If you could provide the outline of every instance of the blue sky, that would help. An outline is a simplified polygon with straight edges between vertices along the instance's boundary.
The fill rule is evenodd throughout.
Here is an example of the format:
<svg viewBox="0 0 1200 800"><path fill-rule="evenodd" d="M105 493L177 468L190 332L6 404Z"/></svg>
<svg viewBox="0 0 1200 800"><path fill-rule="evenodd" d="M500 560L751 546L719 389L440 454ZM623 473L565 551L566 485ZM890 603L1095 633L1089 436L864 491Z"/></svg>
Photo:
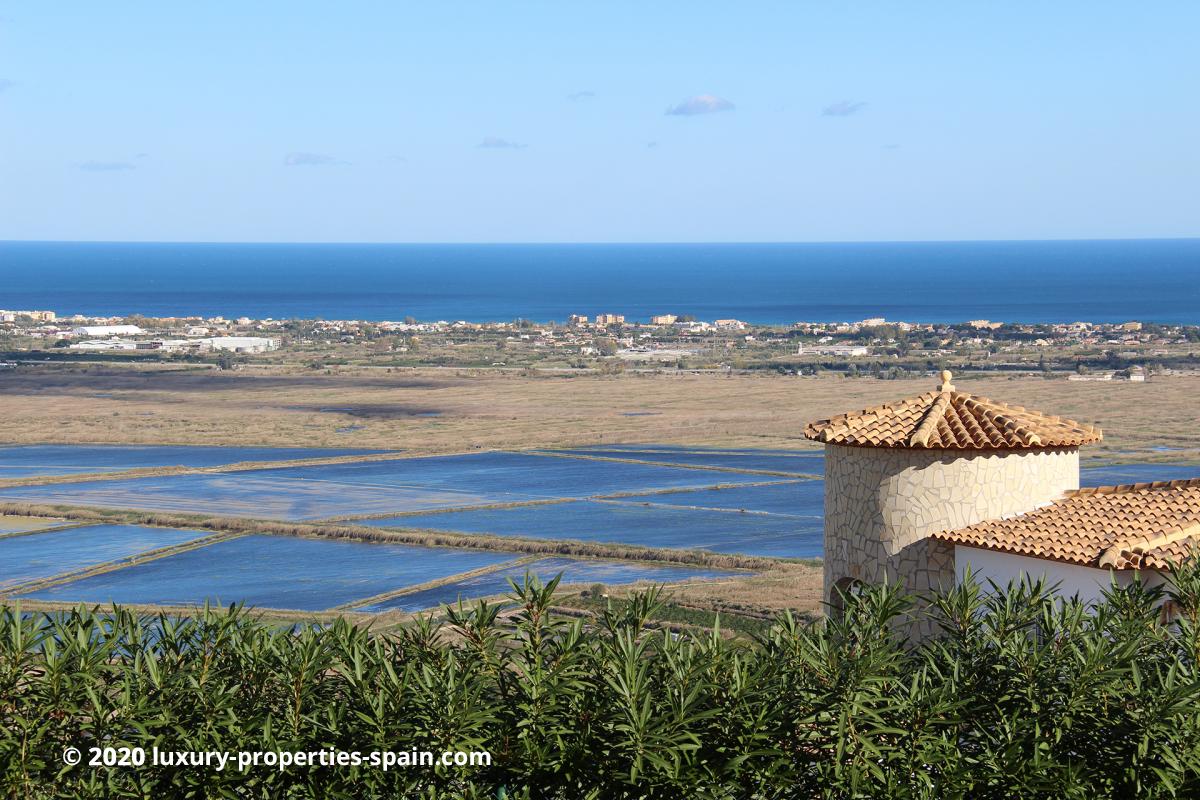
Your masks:
<svg viewBox="0 0 1200 800"><path fill-rule="evenodd" d="M0 2L0 239L80 240L501 242L796 241L1181 237L1200 235L1199 4L1193 2L832 2L302 2L118 2L106 3Z"/></svg>

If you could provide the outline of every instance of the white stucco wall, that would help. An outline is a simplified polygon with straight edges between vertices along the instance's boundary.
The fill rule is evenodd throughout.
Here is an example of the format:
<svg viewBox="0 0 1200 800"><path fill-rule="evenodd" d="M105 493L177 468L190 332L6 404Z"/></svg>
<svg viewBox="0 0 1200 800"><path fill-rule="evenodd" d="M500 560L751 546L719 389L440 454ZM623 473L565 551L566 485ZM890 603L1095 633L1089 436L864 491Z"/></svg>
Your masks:
<svg viewBox="0 0 1200 800"><path fill-rule="evenodd" d="M1127 586L1132 582L1135 572L1131 570L1112 571L960 545L956 545L954 557L956 577L961 581L969 564L976 580L986 590L989 579L1002 588L1010 582L1022 580L1027 576L1034 579L1044 577L1050 582L1059 584L1058 594L1064 597L1079 596L1084 602L1093 603L1102 600L1102 593L1110 584L1114 573L1120 586ZM1163 574L1153 570L1141 570L1143 584L1150 586L1162 584Z"/></svg>

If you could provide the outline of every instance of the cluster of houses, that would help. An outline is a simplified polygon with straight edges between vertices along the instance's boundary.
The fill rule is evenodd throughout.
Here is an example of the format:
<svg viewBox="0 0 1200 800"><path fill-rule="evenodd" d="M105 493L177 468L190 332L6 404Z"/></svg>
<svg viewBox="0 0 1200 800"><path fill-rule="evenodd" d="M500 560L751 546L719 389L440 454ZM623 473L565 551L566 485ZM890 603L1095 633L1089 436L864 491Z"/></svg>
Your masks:
<svg viewBox="0 0 1200 800"><path fill-rule="evenodd" d="M584 328L608 328L612 326L623 326L660 328L666 326L670 326L684 332L693 333L709 332L718 330L735 331L744 330L750 327L748 323L735 319L718 319L711 322L696 320L691 317L684 317L674 314L651 315L649 324L634 322L627 323L625 316L620 314L602 313L595 316L594 321L586 315L576 314L569 315L568 324L573 327Z"/></svg>
<svg viewBox="0 0 1200 800"><path fill-rule="evenodd" d="M1067 342L1080 345L1175 344L1185 339L1188 326L1172 325L1156 326L1151 331L1142 322L1104 323L1077 322L1069 323L1007 323L983 319L970 320L963 323L913 323L876 317L853 322L796 322L790 327L806 335L838 337L857 336L888 328L900 333L915 332L955 338L969 343L986 344L1001 338L1019 339L1040 347ZM972 335L964 334L964 328Z"/></svg>
<svg viewBox="0 0 1200 800"><path fill-rule="evenodd" d="M434 342L453 345L476 342L485 337L584 356L612 356L636 360L679 360L689 356L717 358L715 348L744 350L760 361L796 355L828 368L830 359L852 369L855 361L942 359L955 355L968 359L981 355L991 367L1029 369L1047 359L1059 369L1078 351L1099 349L1112 359L1081 370L1072 380L1143 380L1147 372L1128 365L1148 361L1161 370L1174 369L1200 339L1200 327L1120 323L1014 324L976 318L963 323L912 323L876 317L850 322L797 322L787 326L754 325L738 319L699 320L676 313L653 314L646 322L608 311L593 315L574 314L563 324L518 320L505 322L437 321L289 320L182 317L150 320L149 326L139 318L73 316L63 319L50 310L0 311L0 334L54 341L55 346L87 351L152 350L181 353L220 349L254 354L278 348L282 341L360 343L386 336L416 337L431 334ZM406 352L411 342L390 342L389 348Z"/></svg>
<svg viewBox="0 0 1200 800"><path fill-rule="evenodd" d="M19 310L15 311L0 311L0 322L8 332L37 339L51 339L70 350L94 352L111 351L158 351L172 353L223 351L242 353L259 353L277 349L281 343L278 337L243 335L241 329L253 326L264 329L283 325L270 320L261 322L243 318L232 321L222 317L200 318L167 318L154 320L157 331L149 331L120 317L86 317L79 315L61 318L52 311Z"/></svg>
<svg viewBox="0 0 1200 800"><path fill-rule="evenodd" d="M157 351L165 353L199 353L217 351L223 351L235 353L262 353L277 349L281 343L279 339L264 337L230 336L170 339L166 338L151 338L133 339L115 336L105 339L90 339L73 343L67 346L70 350L87 351Z"/></svg>
<svg viewBox="0 0 1200 800"><path fill-rule="evenodd" d="M5 310L0 310L0 323L13 323L22 318L27 318L32 321L37 322L54 322L57 316L56 312L47 310L19 310L15 311Z"/></svg>

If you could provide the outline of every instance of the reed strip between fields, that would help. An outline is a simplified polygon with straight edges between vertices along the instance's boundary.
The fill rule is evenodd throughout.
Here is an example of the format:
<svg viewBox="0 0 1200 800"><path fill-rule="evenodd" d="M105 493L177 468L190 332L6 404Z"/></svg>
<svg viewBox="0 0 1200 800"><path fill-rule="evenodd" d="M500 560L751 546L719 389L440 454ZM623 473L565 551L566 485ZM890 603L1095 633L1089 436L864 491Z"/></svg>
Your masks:
<svg viewBox="0 0 1200 800"><path fill-rule="evenodd" d="M349 611L314 611L270 608L261 606L255 606L248 611L256 618L290 625L300 623L327 624L339 619L348 619L355 624L372 625L376 619L375 615ZM102 608L110 604L86 603L75 600L37 600L30 598L20 598L9 601L23 612L69 612L84 608ZM204 608L206 604L197 603L180 605L170 604L120 603L120 607L139 614L182 617L195 615L197 611ZM231 603L219 607L224 609L236 604ZM405 620L412 615L404 615Z"/></svg>
<svg viewBox="0 0 1200 800"><path fill-rule="evenodd" d="M694 486L672 487L657 489L642 489L614 492L592 496L585 499L609 500L704 491L714 491L771 486L793 485L821 479L820 475L815 477L793 478L785 480L775 480L733 483L722 483L698 487Z"/></svg>
<svg viewBox="0 0 1200 800"><path fill-rule="evenodd" d="M367 514L349 514L332 516L314 521L321 523L337 523L445 514L468 511L472 512L562 504L591 498L563 497L542 499L510 501L477 505L441 507L437 508L405 511L392 511Z"/></svg>
<svg viewBox="0 0 1200 800"><path fill-rule="evenodd" d="M819 479L824 476L815 474L698 464L564 453L547 450L520 450L491 449L435 453L386 453L321 457L272 461L235 462L207 467L192 467L180 465L170 465L56 475L38 475L15 478L0 479L0 488L100 482L196 474L216 474L273 469L398 461L431 457L447 457L473 455L489 452L511 453L549 458L564 458L634 464L663 467L804 479Z"/></svg>
<svg viewBox="0 0 1200 800"><path fill-rule="evenodd" d="M785 471L690 463L680 463L608 456L599 456L551 451L518 451L524 454L552 458L561 458L631 464L721 472L794 478L813 478L824 477L810 474Z"/></svg>
<svg viewBox="0 0 1200 800"><path fill-rule="evenodd" d="M332 465L404 460L425 457L430 454L408 454L397 452L336 456L270 461L235 462L207 467L192 467L180 465L168 465L60 475L40 475L17 478L0 479L0 488L43 485L83 483L193 474L215 474L282 468L327 466ZM438 455L457 456L477 453L482 451L452 452Z"/></svg>
<svg viewBox="0 0 1200 800"><path fill-rule="evenodd" d="M369 514L352 514L336 515L320 519L320 523L333 523L450 514L467 511L472 512L510 509L543 506L585 501L620 501L630 498L637 498L679 493L799 484L815 478L795 478L786 480L759 481L740 483L721 483L709 485L630 490L603 494L511 501L464 506L451 506L429 509L380 512ZM687 509L738 512L742 509L716 508L667 504L658 504L675 508ZM756 513L780 515L776 512L753 511L748 513ZM787 516L804 516L800 515L782 515Z"/></svg>
<svg viewBox="0 0 1200 800"><path fill-rule="evenodd" d="M770 517L779 517L789 519L802 519L809 515L790 514L779 512L750 509L662 503L657 503L650 501L635 502L628 499L592 498L593 502L610 504L616 506L626 506L651 507L664 510L689 511L698 511L718 513Z"/></svg>
<svg viewBox="0 0 1200 800"><path fill-rule="evenodd" d="M64 505L44 505L0 502L0 514L35 516L50 516L101 523L147 525L174 528L209 530L222 533L313 537L368 542L380 542L437 547L453 547L536 555L578 556L644 562L657 562L718 569L763 570L798 560L716 553L703 550L688 550L567 540L548 540L461 533L402 527L386 528L314 522L291 522L205 515L121 510Z"/></svg>
<svg viewBox="0 0 1200 800"><path fill-rule="evenodd" d="M70 529L88 526L87 522L80 521L68 523L64 521L64 523L45 527L11 531L4 532L0 532L0 540L11 539L36 534L57 532Z"/></svg>
<svg viewBox="0 0 1200 800"><path fill-rule="evenodd" d="M372 605L400 597L478 577L502 570L533 563L541 559L540 556L529 555L521 558L486 566L422 583L407 586L374 595L366 598L358 599L330 608L329 611L350 610L359 607Z"/></svg>

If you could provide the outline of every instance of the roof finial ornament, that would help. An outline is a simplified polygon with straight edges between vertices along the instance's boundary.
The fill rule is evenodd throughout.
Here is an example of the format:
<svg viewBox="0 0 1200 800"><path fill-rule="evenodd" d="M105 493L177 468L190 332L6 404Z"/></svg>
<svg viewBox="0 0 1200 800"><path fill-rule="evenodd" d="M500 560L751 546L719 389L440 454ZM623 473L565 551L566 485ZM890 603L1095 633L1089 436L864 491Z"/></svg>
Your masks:
<svg viewBox="0 0 1200 800"><path fill-rule="evenodd" d="M939 388L939 391L944 392L951 392L955 391L955 387L951 382L952 378L952 374L950 370L943 370L940 375L942 383Z"/></svg>

